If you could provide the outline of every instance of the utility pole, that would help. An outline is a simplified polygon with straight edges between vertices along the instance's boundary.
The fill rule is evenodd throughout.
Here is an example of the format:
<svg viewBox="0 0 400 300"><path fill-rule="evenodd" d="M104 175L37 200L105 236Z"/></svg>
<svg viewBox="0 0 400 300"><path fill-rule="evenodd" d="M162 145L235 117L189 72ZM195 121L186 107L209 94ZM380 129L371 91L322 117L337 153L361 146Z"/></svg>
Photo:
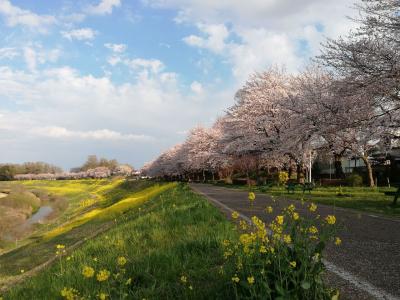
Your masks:
<svg viewBox="0 0 400 300"><path fill-rule="evenodd" d="M312 151L310 151L310 155L309 166L309 181L311 184L312 180Z"/></svg>

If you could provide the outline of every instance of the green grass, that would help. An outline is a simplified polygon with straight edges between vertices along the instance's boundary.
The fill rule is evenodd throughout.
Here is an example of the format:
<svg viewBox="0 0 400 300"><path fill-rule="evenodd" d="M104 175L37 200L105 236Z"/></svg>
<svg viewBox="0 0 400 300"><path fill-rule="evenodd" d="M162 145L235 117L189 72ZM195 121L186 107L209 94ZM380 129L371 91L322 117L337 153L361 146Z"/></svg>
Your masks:
<svg viewBox="0 0 400 300"><path fill-rule="evenodd" d="M273 196L299 200L303 198L318 203L340 207L381 214L392 216L400 216L400 203L395 207L392 206L393 196L387 196L383 193L386 191L396 191L396 188L388 188L380 187L376 188L362 187L342 187L340 192L339 187L318 187L313 189L310 194L307 190L303 195L303 193L299 186L293 194L288 194L285 186L274 186L272 187L251 187L252 190L259 192L263 192ZM248 186L223 185L226 187L230 187L239 189L248 190ZM339 191L343 196L338 195Z"/></svg>
<svg viewBox="0 0 400 300"><path fill-rule="evenodd" d="M33 235L21 241L19 247L7 252L0 256L0 286L7 285L11 277L19 275L23 269L26 272L44 263L53 257L55 253L55 246L58 244L64 244L69 247L84 239L100 229L109 227L115 223L115 218L119 217L129 209L137 207L172 185L156 185L150 182L127 182L119 180L104 180L102 181L89 181L79 182L71 181L49 182L33 182L29 184L35 187L40 186L43 188L57 189L61 195L63 191L70 190L72 186L82 186L82 190L92 193L96 192L100 200L89 207L79 207L75 203L84 199L85 195L79 198L74 193L70 192L72 196L71 205L67 211L54 223L42 225ZM86 185L87 190L83 189Z"/></svg>
<svg viewBox="0 0 400 300"><path fill-rule="evenodd" d="M3 299L60 299L60 291L66 287L76 289L80 295L94 298L102 291L114 299L219 299L224 298L229 299L234 297L229 278L219 273L220 267L223 263L222 241L226 239L236 239L238 234L234 227L217 209L213 207L203 198L193 193L184 184L166 191L136 208L131 209L116 218L111 229L97 237L87 241L82 247L68 254L69 259L64 257L57 263L32 278L13 288L5 295ZM93 267L97 273L101 269L108 269L111 273L110 278L101 284L94 278L85 278L81 273L84 266ZM120 255L127 258L127 264L123 267L117 265L117 259ZM54 239L59 243L69 245L69 241L62 235ZM70 234L82 235L81 227L72 230ZM111 193L116 197L122 196L120 191ZM54 245L48 245L49 252L54 252ZM183 283L180 276L186 276L187 282ZM130 285L125 283L130 277L132 281ZM82 226L96 225L89 223Z"/></svg>

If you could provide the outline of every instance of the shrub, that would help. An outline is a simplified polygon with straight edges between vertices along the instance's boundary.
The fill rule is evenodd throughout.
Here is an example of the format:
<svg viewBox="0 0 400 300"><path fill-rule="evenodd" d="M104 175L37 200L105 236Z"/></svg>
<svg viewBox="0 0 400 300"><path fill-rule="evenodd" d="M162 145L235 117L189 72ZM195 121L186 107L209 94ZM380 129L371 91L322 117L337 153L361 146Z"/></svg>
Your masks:
<svg viewBox="0 0 400 300"><path fill-rule="evenodd" d="M278 184L278 185L282 185L286 184L286 183L289 179L289 177L288 172L284 171L280 171L276 173L276 177L275 179Z"/></svg>
<svg viewBox="0 0 400 300"><path fill-rule="evenodd" d="M350 174L346 179L346 183L350 186L356 187L357 186L362 186L363 182L363 177L357 174Z"/></svg>
<svg viewBox="0 0 400 300"><path fill-rule="evenodd" d="M325 286L322 280L322 274L324 270L322 259L324 247L330 241L334 241L337 246L342 242L339 237L334 238L336 217L330 215L322 219L317 216L313 219L301 217L296 211L294 205L290 205L268 225L254 216L250 226L243 220L239 222L238 226L242 232L238 241L224 241L224 256L226 260L226 271L230 276L237 299L331 299L332 291ZM315 211L317 205L311 204L309 208L311 212ZM270 207L266 210L271 213L273 209Z"/></svg>

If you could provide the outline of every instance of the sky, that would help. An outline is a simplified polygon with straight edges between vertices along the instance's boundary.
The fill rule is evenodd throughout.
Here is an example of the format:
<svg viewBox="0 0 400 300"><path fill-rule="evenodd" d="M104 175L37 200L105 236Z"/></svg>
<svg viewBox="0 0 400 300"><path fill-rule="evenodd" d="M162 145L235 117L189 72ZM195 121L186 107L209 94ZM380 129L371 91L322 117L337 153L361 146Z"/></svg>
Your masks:
<svg viewBox="0 0 400 300"><path fill-rule="evenodd" d="M67 170L82 164L88 155L92 154L130 164L138 168L175 144L184 140L188 131L196 125L210 126L233 102L235 93L252 73L262 71L272 65L284 66L290 72L299 72L320 50L320 44L328 37L334 38L345 35L355 25L348 17L356 14L351 0L138 0L0 0L0 163L19 163L27 161L43 161L60 166Z"/></svg>

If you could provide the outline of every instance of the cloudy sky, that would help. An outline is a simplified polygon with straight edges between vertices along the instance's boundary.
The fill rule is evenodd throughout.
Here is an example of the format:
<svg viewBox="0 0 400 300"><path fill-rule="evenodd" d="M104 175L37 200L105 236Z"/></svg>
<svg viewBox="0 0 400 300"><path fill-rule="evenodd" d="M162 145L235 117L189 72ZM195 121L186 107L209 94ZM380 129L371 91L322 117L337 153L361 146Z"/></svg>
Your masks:
<svg viewBox="0 0 400 300"><path fill-rule="evenodd" d="M345 34L353 25L346 17L354 15L353 0L117 0L0 0L0 162L47 161L67 169L81 164L89 153L111 158L139 167L172 145L183 140L187 131L197 124L209 125L233 103L233 95L252 72L261 70L272 64L285 65L288 70L294 72L301 70L310 58L318 53L320 42L327 38Z"/></svg>

